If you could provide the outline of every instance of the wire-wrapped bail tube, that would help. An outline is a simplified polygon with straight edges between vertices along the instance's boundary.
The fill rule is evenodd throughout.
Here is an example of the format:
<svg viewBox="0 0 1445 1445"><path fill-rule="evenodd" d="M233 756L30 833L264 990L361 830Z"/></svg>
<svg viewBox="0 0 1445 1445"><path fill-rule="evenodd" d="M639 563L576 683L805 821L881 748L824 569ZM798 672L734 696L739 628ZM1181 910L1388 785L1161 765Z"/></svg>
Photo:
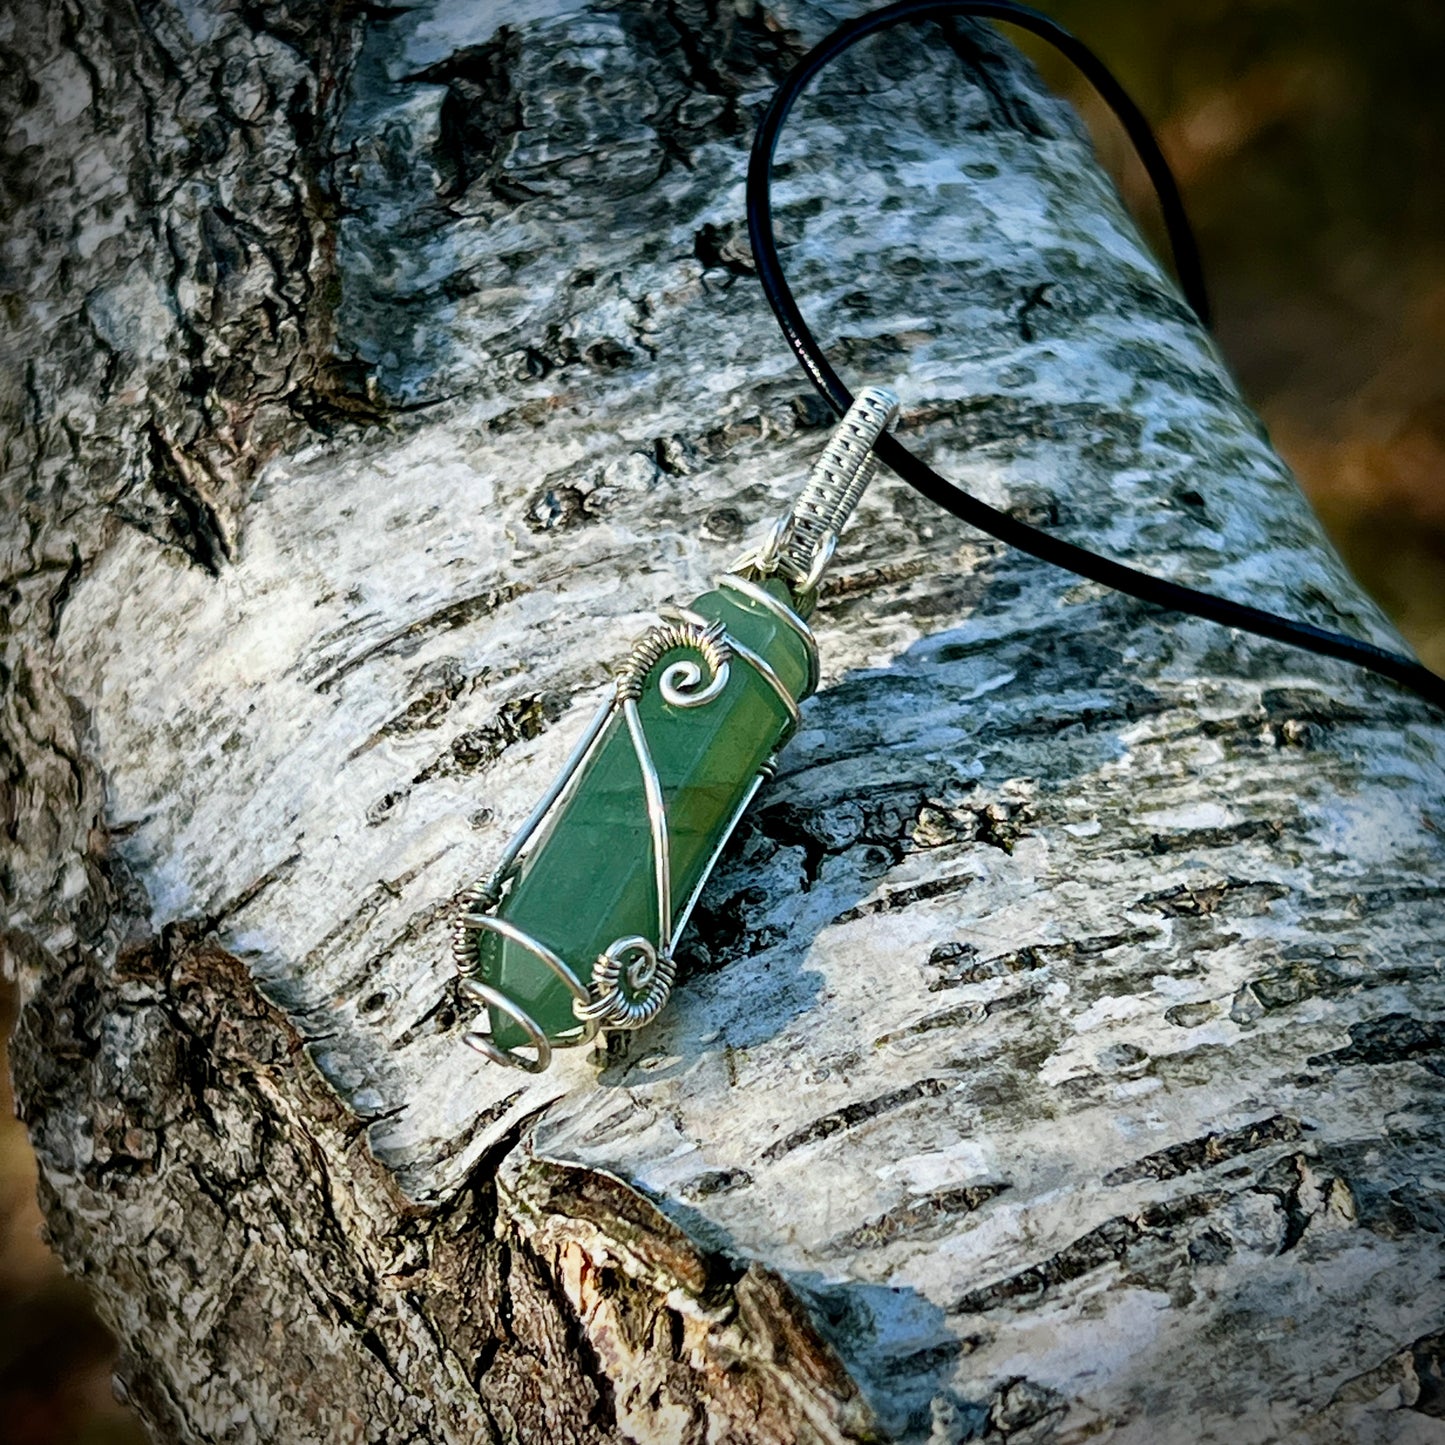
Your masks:
<svg viewBox="0 0 1445 1445"><path fill-rule="evenodd" d="M762 576L778 570L802 592L814 591L832 555L834 545L875 475L878 463L873 447L897 416L898 399L884 388L869 386L860 391L837 426L794 503L780 519L757 553L755 567Z"/></svg>

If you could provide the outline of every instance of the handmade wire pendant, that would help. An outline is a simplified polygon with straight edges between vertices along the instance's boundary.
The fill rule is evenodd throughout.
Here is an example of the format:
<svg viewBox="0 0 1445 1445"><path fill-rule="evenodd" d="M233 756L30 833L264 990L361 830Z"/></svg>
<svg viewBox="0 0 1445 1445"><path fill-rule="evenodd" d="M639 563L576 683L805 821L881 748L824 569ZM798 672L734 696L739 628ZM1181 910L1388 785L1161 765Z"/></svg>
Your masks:
<svg viewBox="0 0 1445 1445"><path fill-rule="evenodd" d="M587 1043L601 1030L631 1030L652 1021L668 999L675 977L674 951L711 871L782 747L799 725L799 706L818 686L818 653L807 620L839 535L877 469L873 445L896 416L897 400L885 390L870 387L849 408L792 507L775 524L760 547L740 558L692 606L665 609L662 621L639 639L618 671L613 694L596 714L559 774L508 845L495 871L459 895L452 950L463 990L486 1008L465 1041L492 1061L538 1073L549 1066L553 1049Z"/></svg>

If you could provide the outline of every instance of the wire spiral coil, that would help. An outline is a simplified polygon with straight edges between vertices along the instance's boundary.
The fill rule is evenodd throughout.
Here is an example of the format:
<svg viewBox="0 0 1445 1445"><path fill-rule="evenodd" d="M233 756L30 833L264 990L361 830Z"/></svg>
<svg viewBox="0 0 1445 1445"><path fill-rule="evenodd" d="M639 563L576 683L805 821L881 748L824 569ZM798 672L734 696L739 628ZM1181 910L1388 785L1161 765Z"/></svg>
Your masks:
<svg viewBox="0 0 1445 1445"><path fill-rule="evenodd" d="M656 1017L670 996L676 973L676 964L670 955L660 955L649 940L640 935L616 940L600 957L595 966L591 986L595 998L590 1004L573 1006L578 1017L615 1029L634 1029L642 1027Z"/></svg>
<svg viewBox="0 0 1445 1445"><path fill-rule="evenodd" d="M619 669L616 684L617 698L622 701L640 699L648 675L659 661L670 652L682 649L696 650L702 657L711 678L705 687L699 687L703 677L702 670L692 659L677 660L665 670L660 680L660 691L665 701L680 707L697 707L710 702L725 689L730 675L729 661L734 649L721 623L681 616L652 628L635 643L628 657Z"/></svg>

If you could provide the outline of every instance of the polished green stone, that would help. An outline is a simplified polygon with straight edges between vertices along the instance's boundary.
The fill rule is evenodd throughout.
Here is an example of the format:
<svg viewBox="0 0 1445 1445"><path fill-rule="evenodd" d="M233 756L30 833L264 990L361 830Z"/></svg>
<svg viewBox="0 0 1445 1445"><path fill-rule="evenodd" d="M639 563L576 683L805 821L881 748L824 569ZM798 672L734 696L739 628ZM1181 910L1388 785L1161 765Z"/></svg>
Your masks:
<svg viewBox="0 0 1445 1445"><path fill-rule="evenodd" d="M550 948L587 984L597 957L620 938L638 934L658 943L658 910L652 848L642 776L626 722L618 709L540 836L526 853L496 913ZM734 656L726 689L710 703L686 709L664 701L657 686L664 670L681 657L702 658L686 648L663 655L646 678L638 709L664 795L669 826L673 915L676 919L697 886L753 780L787 734L791 717L774 690L742 657ZM527 950L494 934L478 935L481 976L522 1006L552 1040L578 1029L568 988ZM731 636L766 660L796 701L807 689L807 651L801 639L768 609L729 589L699 597L692 610L723 623ZM526 1035L495 1009L491 1013L493 1041L506 1049L526 1043ZM798 605L781 582L766 584L781 600Z"/></svg>

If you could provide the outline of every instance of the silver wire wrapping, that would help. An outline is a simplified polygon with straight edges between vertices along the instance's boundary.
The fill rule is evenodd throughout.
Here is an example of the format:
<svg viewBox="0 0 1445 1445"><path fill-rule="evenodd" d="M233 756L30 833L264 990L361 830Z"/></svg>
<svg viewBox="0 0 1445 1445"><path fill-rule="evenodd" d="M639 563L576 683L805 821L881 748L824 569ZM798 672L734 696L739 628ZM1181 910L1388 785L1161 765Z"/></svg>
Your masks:
<svg viewBox="0 0 1445 1445"><path fill-rule="evenodd" d="M897 397L882 387L867 387L860 392L834 432L793 506L777 521L760 548L737 560L732 571L752 570L763 576L779 574L792 583L800 594L815 590L828 564L840 534L877 471L878 462L873 447L879 436L894 423L899 405Z"/></svg>
<svg viewBox="0 0 1445 1445"><path fill-rule="evenodd" d="M689 659L680 660L665 670L660 683L660 690L665 700L674 705L687 708L704 705L723 692L729 677L729 659L736 644L726 637L723 624L680 612L677 617L651 629L638 640L618 673L617 693L620 698L635 700L640 697L647 675L659 659L673 649L688 648L701 653L712 678L705 688L698 688L702 678L701 669Z"/></svg>
<svg viewBox="0 0 1445 1445"><path fill-rule="evenodd" d="M649 676L666 654L683 648L701 657L679 659L665 668L658 685L665 702L681 708L705 707L725 691L734 659L755 670L784 704L790 721L780 747L801 721L797 702L766 660L728 634L723 624L685 608L665 608L663 620L637 640L618 672L612 696L601 706L554 781L510 841L494 873L458 895L450 950L462 990L485 1007L506 1015L525 1035L534 1057L498 1046L479 1027L466 1032L463 1041L492 1061L535 1073L548 1068L554 1048L586 1044L602 1029L631 1031L653 1021L669 997L677 974L673 950L724 847L773 766L770 758L745 790L691 894L674 919L667 806L637 706ZM530 842L568 791L618 714L628 730L643 782L658 902L657 943L639 935L616 939L595 961L589 986L551 949L494 913ZM818 659L815 638L801 617L756 581L777 573L801 594L815 589L842 530L877 468L871 445L897 414L897 399L879 387L863 391L836 430L791 509L774 524L762 546L739 560L717 583L769 611L803 642L808 665L804 697L817 689ZM559 978L572 994L578 1029L551 1039L524 1008L482 977L478 944L481 933L496 934L521 946Z"/></svg>
<svg viewBox="0 0 1445 1445"><path fill-rule="evenodd" d="M677 969L670 955L660 955L649 940L641 936L633 936L615 941L600 957L594 969L592 987L596 997L591 1004L577 1008L578 1015L616 1029L636 1029L651 1021L668 1000ZM624 963L630 954L633 962Z"/></svg>

